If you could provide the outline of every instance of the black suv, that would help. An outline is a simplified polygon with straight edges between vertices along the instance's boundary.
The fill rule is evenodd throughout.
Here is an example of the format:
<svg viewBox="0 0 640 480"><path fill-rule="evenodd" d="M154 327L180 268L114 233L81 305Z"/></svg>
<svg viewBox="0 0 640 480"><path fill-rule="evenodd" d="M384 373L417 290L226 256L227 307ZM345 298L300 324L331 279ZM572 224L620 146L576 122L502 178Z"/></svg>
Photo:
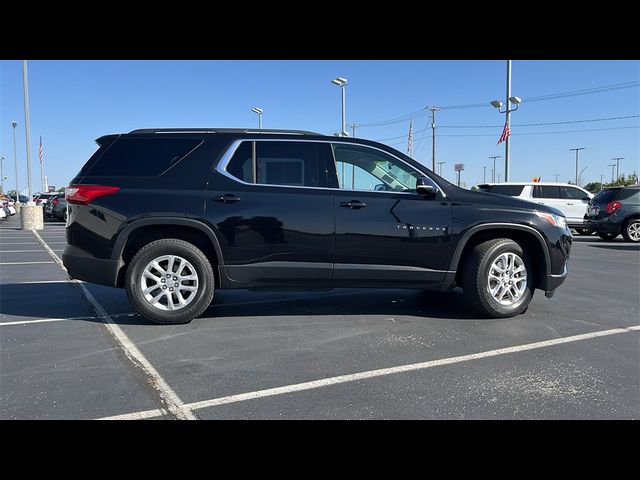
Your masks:
<svg viewBox="0 0 640 480"><path fill-rule="evenodd" d="M566 277L572 237L560 210L494 194L472 192L456 187L407 156L383 144L361 139L338 138L300 131L217 129L149 129L98 138L99 148L65 190L68 203L67 243L62 260L73 278L126 289L131 302L143 316L160 323L185 323L202 314L212 301L215 289L374 287L444 290L459 285L478 312L491 317L510 317L526 311L535 289L542 289L549 298Z"/></svg>
<svg viewBox="0 0 640 480"><path fill-rule="evenodd" d="M628 186L626 187L613 187L605 188L598 192L590 202L585 217L585 227L593 231L604 240L613 240L621 233L625 240L636 243L640 242L640 186Z"/></svg>

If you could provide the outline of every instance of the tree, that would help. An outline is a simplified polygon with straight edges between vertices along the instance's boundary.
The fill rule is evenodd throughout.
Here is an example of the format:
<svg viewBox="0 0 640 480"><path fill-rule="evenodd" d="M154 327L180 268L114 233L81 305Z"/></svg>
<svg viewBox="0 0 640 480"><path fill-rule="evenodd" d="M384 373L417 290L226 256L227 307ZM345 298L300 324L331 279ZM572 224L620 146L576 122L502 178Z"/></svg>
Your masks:
<svg viewBox="0 0 640 480"><path fill-rule="evenodd" d="M584 186L584 188L588 191L592 193L596 193L602 189L602 184L599 182L591 182Z"/></svg>
<svg viewBox="0 0 640 480"><path fill-rule="evenodd" d="M476 186L475 185L471 187L471 191L475 191L474 192L478 190Z"/></svg>

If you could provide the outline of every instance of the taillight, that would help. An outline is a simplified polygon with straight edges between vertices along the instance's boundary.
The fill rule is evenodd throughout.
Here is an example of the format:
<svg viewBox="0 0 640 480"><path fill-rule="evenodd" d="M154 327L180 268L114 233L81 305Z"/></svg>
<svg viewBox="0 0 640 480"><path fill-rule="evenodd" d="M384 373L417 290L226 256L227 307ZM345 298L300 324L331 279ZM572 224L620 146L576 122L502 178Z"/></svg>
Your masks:
<svg viewBox="0 0 640 480"><path fill-rule="evenodd" d="M65 199L70 203L82 205L86 205L96 198L102 196L114 194L120 190L120 187L114 186L79 185L78 186L68 187L65 190Z"/></svg>
<svg viewBox="0 0 640 480"><path fill-rule="evenodd" d="M53 205L57 205L59 202L60 201L56 199L55 198L52 202Z"/></svg>
<svg viewBox="0 0 640 480"><path fill-rule="evenodd" d="M605 210L607 214L611 214L620 208L623 205L619 202L617 201L613 201L608 203Z"/></svg>

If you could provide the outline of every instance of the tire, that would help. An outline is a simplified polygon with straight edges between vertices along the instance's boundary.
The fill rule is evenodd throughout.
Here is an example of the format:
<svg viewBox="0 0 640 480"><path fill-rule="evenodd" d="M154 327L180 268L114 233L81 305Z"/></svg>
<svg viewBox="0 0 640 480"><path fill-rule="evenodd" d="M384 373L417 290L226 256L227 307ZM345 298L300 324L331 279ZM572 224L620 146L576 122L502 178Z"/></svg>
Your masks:
<svg viewBox="0 0 640 480"><path fill-rule="evenodd" d="M535 273L530 258L518 243L506 238L500 238L487 241L476 246L469 254L464 262L462 276L462 285L466 298L476 311L491 318L506 318L515 316L525 312L533 296ZM507 298L502 301L509 304L502 304L488 289L498 287L497 296L503 287L497 281L489 279L489 272L496 272L493 268L494 262L501 262L505 253L507 257L514 259L517 255L516 265L525 267L526 280L521 281L525 283L524 287L517 282L518 286L508 287L509 292L516 292L520 296L509 294L505 291L502 295ZM513 276L517 280L522 274ZM504 267L504 262L500 263ZM517 297L514 302L513 297Z"/></svg>
<svg viewBox="0 0 640 480"><path fill-rule="evenodd" d="M635 218L637 219L632 219L627 222L622 232L624 238L627 242L640 243L640 218Z"/></svg>
<svg viewBox="0 0 640 480"><path fill-rule="evenodd" d="M140 314L151 321L162 324L184 324L201 315L210 304L214 296L215 280L211 264L205 254L192 244L182 240L169 238L151 242L138 251L128 266L126 274L126 289L129 300ZM170 257L174 257L173 265L179 269L168 275ZM170 293L168 292L180 283L187 297L179 293L177 288ZM145 295L143 283L149 288L156 288ZM179 273L194 279L176 279ZM154 268L150 263L155 260L161 269ZM175 307L175 302L184 301L184 306ZM155 296L160 299L152 304L151 297ZM186 291L186 286L196 290Z"/></svg>
<svg viewBox="0 0 640 480"><path fill-rule="evenodd" d="M66 223L68 218L68 214L66 209L65 209L62 216L61 220L65 222Z"/></svg>
<svg viewBox="0 0 640 480"><path fill-rule="evenodd" d="M611 241L615 239L619 235L616 233L602 232L597 232L597 236L606 241Z"/></svg>

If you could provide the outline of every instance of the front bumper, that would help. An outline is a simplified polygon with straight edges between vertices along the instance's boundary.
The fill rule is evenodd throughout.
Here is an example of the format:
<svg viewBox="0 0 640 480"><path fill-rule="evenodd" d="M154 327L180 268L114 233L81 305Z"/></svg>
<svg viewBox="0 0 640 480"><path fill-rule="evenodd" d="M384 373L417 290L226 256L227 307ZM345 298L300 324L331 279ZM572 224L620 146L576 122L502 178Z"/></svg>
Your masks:
<svg viewBox="0 0 640 480"><path fill-rule="evenodd" d="M99 259L79 248L68 244L62 255L63 264L72 278L103 285L115 287L117 283L118 261L109 259Z"/></svg>

